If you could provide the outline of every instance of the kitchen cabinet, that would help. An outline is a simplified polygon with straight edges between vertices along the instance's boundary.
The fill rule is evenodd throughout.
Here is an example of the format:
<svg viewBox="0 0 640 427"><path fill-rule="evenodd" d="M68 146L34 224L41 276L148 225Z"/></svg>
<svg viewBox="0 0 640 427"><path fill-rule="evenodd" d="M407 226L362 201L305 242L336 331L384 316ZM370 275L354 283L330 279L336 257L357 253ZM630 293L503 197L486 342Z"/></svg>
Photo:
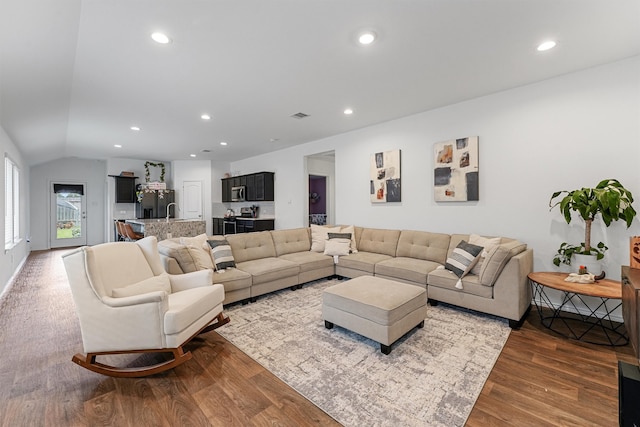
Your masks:
<svg viewBox="0 0 640 427"><path fill-rule="evenodd" d="M260 172L252 174L222 179L222 202L231 202L231 188L238 186L246 186L245 201L274 201L274 172Z"/></svg>
<svg viewBox="0 0 640 427"><path fill-rule="evenodd" d="M214 217L212 220L213 231L213 235L224 235L224 218L219 218Z"/></svg>
<svg viewBox="0 0 640 427"><path fill-rule="evenodd" d="M109 175L115 178L115 203L136 203L136 186L135 181L138 177L128 176L123 176Z"/></svg>

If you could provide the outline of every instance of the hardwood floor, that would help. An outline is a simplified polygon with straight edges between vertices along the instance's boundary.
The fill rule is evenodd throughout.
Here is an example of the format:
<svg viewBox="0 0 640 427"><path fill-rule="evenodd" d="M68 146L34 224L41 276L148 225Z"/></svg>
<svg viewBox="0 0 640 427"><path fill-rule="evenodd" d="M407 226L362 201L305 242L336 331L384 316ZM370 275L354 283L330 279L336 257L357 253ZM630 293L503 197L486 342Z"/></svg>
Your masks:
<svg viewBox="0 0 640 427"><path fill-rule="evenodd" d="M0 424L4 426L93 426L97 425L138 426L318 426L331 426L339 424L216 333L212 332L195 339L186 348L194 353L192 360L167 373L140 379L114 379L86 371L70 361L72 355L82 349L79 328L60 257L66 250L33 252L12 287L0 300L0 339L2 354L0 361ZM533 309L522 328L512 332L483 389L467 422L467 426L613 426L618 424L617 380L617 360L634 363L630 346L613 347L584 344L558 337L540 325L537 313ZM157 356L121 356L124 362L140 363L140 358Z"/></svg>

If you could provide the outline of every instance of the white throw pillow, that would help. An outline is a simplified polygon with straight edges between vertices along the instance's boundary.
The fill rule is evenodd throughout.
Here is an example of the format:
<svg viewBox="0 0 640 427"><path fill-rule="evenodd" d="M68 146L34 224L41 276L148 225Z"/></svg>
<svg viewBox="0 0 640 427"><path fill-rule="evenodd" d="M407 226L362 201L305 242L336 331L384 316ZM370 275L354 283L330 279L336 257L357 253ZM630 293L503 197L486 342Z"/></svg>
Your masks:
<svg viewBox="0 0 640 427"><path fill-rule="evenodd" d="M332 256L341 256L348 255L350 250L350 239L338 238L333 238L326 240L325 245L324 254Z"/></svg>
<svg viewBox="0 0 640 427"><path fill-rule="evenodd" d="M481 246L484 248L478 260L469 273L479 275L483 264L488 254L494 247L498 246L502 242L500 237L491 238L487 238L480 236L476 234L471 234L469 238L469 243L474 245Z"/></svg>
<svg viewBox="0 0 640 427"><path fill-rule="evenodd" d="M163 291L168 294L171 293L171 286L169 277L167 273L152 277L131 285L125 287L113 289L112 292L112 297L117 298L125 297L144 294L157 291Z"/></svg>
<svg viewBox="0 0 640 427"><path fill-rule="evenodd" d="M340 231L342 233L351 233L351 238L350 245L351 253L356 253L358 252L356 244L355 233L355 227L352 225L348 226L343 226Z"/></svg>
<svg viewBox="0 0 640 427"><path fill-rule="evenodd" d="M310 250L314 252L324 252L325 247L325 243L329 232L339 233L341 230L340 226L334 227L328 227L311 224L311 232L312 242Z"/></svg>

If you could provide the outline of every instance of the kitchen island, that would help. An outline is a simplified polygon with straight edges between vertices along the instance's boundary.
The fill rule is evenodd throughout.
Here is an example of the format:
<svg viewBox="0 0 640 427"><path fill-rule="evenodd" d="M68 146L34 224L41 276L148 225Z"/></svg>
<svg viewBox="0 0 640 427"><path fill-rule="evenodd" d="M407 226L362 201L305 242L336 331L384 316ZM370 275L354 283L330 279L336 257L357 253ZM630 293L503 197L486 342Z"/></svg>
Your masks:
<svg viewBox="0 0 640 427"><path fill-rule="evenodd" d="M206 233L206 225L204 220L192 219L169 219L169 222L165 219L126 219L125 222L130 224L134 230L145 236L156 236L158 241L173 237L193 237L201 234Z"/></svg>

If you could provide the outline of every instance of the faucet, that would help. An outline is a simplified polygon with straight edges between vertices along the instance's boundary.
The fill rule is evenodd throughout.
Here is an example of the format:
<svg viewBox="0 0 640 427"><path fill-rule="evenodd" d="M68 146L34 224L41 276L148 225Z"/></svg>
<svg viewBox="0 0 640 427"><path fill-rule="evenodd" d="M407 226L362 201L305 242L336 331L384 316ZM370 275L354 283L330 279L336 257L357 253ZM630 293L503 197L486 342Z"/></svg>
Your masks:
<svg viewBox="0 0 640 427"><path fill-rule="evenodd" d="M172 203L167 204L166 210L167 210L166 222L168 223L169 222L170 214L170 206L172 205L176 205L176 203L174 202L170 202Z"/></svg>

